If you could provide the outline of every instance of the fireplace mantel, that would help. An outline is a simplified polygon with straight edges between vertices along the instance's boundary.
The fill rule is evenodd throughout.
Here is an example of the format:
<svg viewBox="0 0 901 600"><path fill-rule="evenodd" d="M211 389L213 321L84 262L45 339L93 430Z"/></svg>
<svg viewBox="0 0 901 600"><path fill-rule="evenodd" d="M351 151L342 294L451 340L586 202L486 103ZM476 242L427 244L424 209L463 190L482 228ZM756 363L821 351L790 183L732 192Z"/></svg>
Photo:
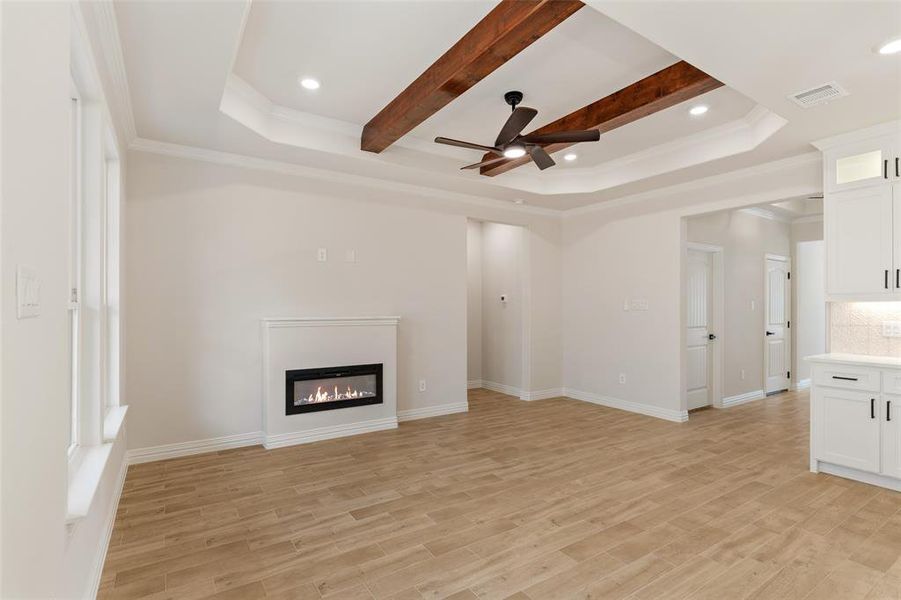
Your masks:
<svg viewBox="0 0 901 600"><path fill-rule="evenodd" d="M368 316L366 317L277 317L263 318L262 321L265 327L310 327L333 326L345 326L366 325L377 326L381 325L386 326L397 326L401 318L400 316Z"/></svg>
<svg viewBox="0 0 901 600"><path fill-rule="evenodd" d="M393 428L397 427L396 392L397 328L401 318L397 316L368 316L346 317L325 316L321 317L269 317L261 319L263 394L263 417L264 447L273 448ZM286 371L369 364L382 364L382 403L295 414L286 414Z"/></svg>

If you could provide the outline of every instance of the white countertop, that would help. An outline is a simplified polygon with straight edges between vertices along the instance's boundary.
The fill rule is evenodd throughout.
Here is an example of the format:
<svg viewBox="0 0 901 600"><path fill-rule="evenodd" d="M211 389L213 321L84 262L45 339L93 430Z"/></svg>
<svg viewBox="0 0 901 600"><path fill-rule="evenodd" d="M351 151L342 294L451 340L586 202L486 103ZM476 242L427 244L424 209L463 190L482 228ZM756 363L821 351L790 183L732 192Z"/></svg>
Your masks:
<svg viewBox="0 0 901 600"><path fill-rule="evenodd" d="M897 368L901 369L901 357L861 355L841 353L829 353L804 357L806 361L815 363L846 364L861 366L892 368Z"/></svg>

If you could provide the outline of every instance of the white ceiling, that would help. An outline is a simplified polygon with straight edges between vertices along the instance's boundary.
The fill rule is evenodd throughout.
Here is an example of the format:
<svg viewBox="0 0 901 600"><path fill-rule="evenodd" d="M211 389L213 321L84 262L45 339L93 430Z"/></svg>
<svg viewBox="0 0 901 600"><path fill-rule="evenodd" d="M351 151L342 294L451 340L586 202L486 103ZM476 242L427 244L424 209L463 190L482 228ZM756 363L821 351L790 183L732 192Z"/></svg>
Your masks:
<svg viewBox="0 0 901 600"><path fill-rule="evenodd" d="M422 185L498 199L522 198L531 203L563 210L809 151L811 140L901 117L901 57L880 57L871 51L874 44L901 31L901 3L710 2L604 2L594 1L507 63L379 156L346 144L340 149L291 143L245 127L218 110L232 71L274 105L286 107L292 114L326 118L354 132L491 9L493 2L449 2L441 0L344 2L261 2L209 1L166 3L139 0L115 5L139 137L300 164L307 166ZM501 94L514 87L526 93L525 104L539 109L536 127L675 62L679 56L728 84L698 100L712 106L705 118L690 118L686 103L606 134L600 143L576 146L579 160L539 174L531 164L491 179L456 169L479 154L460 149L439 147L429 141L437 134L490 143L508 113ZM684 140L684 154L704 156L702 164L674 164L673 170L626 180L611 179L591 193L560 193L568 184L627 156L641 155ZM770 129L755 147L732 147L718 155L699 145L746 118L753 109L782 116L788 124ZM836 78L852 95L825 106L802 110L784 99L787 94ZM313 94L296 86L299 75L312 75L323 83ZM721 136L714 142L728 148Z"/></svg>

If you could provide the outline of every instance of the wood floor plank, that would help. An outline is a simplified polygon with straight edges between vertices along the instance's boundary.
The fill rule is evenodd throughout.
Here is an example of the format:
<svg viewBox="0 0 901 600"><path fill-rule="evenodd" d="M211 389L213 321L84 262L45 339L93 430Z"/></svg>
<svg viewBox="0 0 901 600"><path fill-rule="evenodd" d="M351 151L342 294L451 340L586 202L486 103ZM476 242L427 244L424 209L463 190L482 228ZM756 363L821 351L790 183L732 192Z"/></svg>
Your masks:
<svg viewBox="0 0 901 600"><path fill-rule="evenodd" d="M249 447L129 467L98 594L104 600L198 600L202 598L395 600L503 598L531 600L618 598L633 600L901 598L901 494L807 471L808 393L784 393L730 409L696 411L687 423L673 423L563 398L528 402L484 390L470 391L470 412L405 423L399 429L269 451Z"/></svg>

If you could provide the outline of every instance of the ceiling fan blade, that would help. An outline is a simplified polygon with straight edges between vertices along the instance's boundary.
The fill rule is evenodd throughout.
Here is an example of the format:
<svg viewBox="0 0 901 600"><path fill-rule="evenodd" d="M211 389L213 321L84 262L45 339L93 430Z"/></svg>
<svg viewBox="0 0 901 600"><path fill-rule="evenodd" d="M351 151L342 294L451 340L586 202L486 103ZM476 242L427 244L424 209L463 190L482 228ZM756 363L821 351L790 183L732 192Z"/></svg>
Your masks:
<svg viewBox="0 0 901 600"><path fill-rule="evenodd" d="M540 144L563 143L574 143L596 141L600 139L600 130L587 130L585 131L578 131L558 132L546 134L535 134L523 136L518 140L524 143Z"/></svg>
<svg viewBox="0 0 901 600"><path fill-rule="evenodd" d="M512 142L535 117L538 114L536 109L521 106L515 108L510 116L500 131L496 140L495 145L501 147Z"/></svg>
<svg viewBox="0 0 901 600"><path fill-rule="evenodd" d="M462 141L444 137L436 137L434 141L437 143L481 151L490 152L497 154L502 154L501 150L498 148Z"/></svg>
<svg viewBox="0 0 901 600"><path fill-rule="evenodd" d="M489 165L493 164L507 160L505 157L501 156L502 157L487 160L477 163L468 165L460 168L462 170L471 169L475 169L480 167Z"/></svg>
<svg viewBox="0 0 901 600"><path fill-rule="evenodd" d="M529 146L528 150L531 157L540 170L543 170L556 164L554 160L550 156L541 146Z"/></svg>

